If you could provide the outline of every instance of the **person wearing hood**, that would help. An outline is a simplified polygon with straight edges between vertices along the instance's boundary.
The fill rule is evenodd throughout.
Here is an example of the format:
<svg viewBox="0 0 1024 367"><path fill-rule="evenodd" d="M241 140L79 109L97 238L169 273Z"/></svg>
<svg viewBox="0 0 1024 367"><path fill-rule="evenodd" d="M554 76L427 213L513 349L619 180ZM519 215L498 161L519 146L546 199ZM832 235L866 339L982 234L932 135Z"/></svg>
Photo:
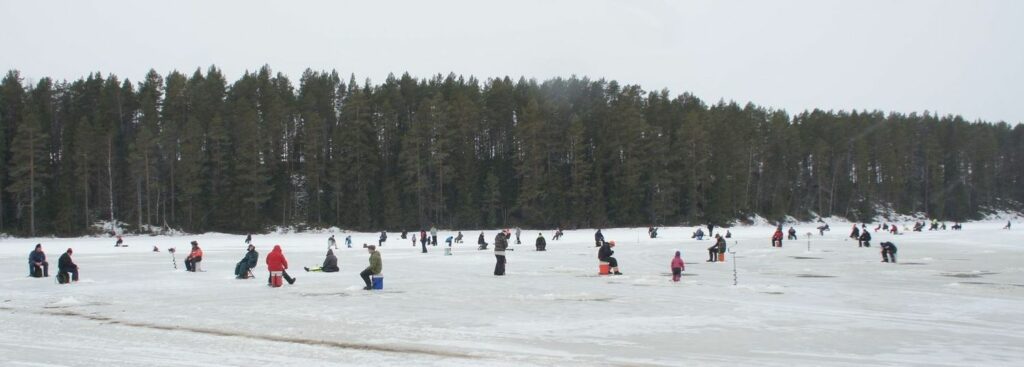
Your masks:
<svg viewBox="0 0 1024 367"><path fill-rule="evenodd" d="M185 260L186 271L191 272L195 272L197 264L202 261L203 251L199 246L197 241L191 241L192 249L190 253Z"/></svg>
<svg viewBox="0 0 1024 367"><path fill-rule="evenodd" d="M307 267L303 268L308 272L337 272L340 270L337 264L337 258L331 249L328 249L325 260L322 265L323 266L311 268Z"/></svg>
<svg viewBox="0 0 1024 367"><path fill-rule="evenodd" d="M58 282L61 284L66 284L70 282L77 282L79 279L79 268L73 261L71 257L73 250L69 247L66 252L58 259Z"/></svg>
<svg viewBox="0 0 1024 367"><path fill-rule="evenodd" d="M281 272L284 279L290 284L294 284L296 279L289 276L286 271L288 267L287 261L281 249L280 245L275 245L271 252L267 256L265 261L268 267L268 271L272 273L277 271ZM268 284L271 284L271 280L268 276Z"/></svg>
<svg viewBox="0 0 1024 367"><path fill-rule="evenodd" d="M535 242L536 250L537 251L546 251L546 239L544 238L542 233L539 233L537 238Z"/></svg>
<svg viewBox="0 0 1024 367"><path fill-rule="evenodd" d="M38 278L41 277L48 277L48 263L46 260L46 256L42 248L41 244L37 244L34 249L30 254L28 261L30 271L29 276Z"/></svg>
<svg viewBox="0 0 1024 367"><path fill-rule="evenodd" d="M248 279L250 271L257 266L259 255L253 244L248 244L247 251L243 259L236 264L235 275L237 279Z"/></svg>
<svg viewBox="0 0 1024 367"><path fill-rule="evenodd" d="M672 273L672 278L673 282L679 282L681 277L681 273L685 270L685 264L681 258L681 251L677 250L672 260L671 261L670 266Z"/></svg>
<svg viewBox="0 0 1024 367"><path fill-rule="evenodd" d="M787 239L790 240L798 240L797 232L794 227L793 228L792 225L788 231L788 235Z"/></svg>
<svg viewBox="0 0 1024 367"><path fill-rule="evenodd" d="M611 256L615 253L611 248L615 246L615 242L613 239L612 241L606 242L600 247L598 254L599 261L609 263L610 270L611 274L618 275L622 275L618 268L617 259Z"/></svg>
<svg viewBox="0 0 1024 367"><path fill-rule="evenodd" d="M602 232L599 228L595 234L595 247L600 247L604 244L605 240L605 238Z"/></svg>
<svg viewBox="0 0 1024 367"><path fill-rule="evenodd" d="M360 274L361 277L365 283L364 290L371 290L372 288L370 275L380 275L382 271L382 261L380 253L376 250L376 246L370 245L367 248L370 255L369 260L369 266L363 270Z"/></svg>

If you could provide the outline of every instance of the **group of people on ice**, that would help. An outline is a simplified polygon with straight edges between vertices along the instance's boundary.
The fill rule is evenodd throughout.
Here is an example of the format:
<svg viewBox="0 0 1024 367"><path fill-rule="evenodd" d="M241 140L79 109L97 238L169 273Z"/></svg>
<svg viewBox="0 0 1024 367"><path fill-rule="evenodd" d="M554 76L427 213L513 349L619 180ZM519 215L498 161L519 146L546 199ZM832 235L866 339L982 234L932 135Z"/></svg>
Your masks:
<svg viewBox="0 0 1024 367"><path fill-rule="evenodd" d="M72 259L73 249L69 248L58 258L58 266L57 281L61 284L65 284L79 281L79 269ZM38 278L49 277L49 264L41 244L37 244L29 256L29 276Z"/></svg>

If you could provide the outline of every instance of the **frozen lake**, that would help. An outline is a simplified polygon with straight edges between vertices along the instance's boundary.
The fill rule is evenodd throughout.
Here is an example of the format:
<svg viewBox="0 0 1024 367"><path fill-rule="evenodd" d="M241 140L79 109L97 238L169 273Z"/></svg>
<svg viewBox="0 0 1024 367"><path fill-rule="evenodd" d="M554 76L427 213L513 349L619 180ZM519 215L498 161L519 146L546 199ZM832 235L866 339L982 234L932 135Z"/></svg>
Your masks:
<svg viewBox="0 0 1024 367"><path fill-rule="evenodd" d="M256 235L253 240L261 256L255 279L234 280L233 269L245 252L244 236L217 234L174 237L125 236L129 248L114 248L114 238L38 239L2 239L0 243L0 366L180 365L185 366L453 365L458 366L726 365L769 366L816 365L982 366L1020 365L1024 351L1024 229L1000 230L1006 221L967 223L963 231L908 232L900 236L876 232L870 248L860 248L848 237L850 224L832 221L832 231L819 238L813 224L797 225L800 238L776 249L769 246L772 226L734 226L729 244L737 253L724 263L705 263L711 241L690 239L694 227L662 228L657 239L647 238L646 228L604 230L606 238L613 241L623 276L599 276L592 230L567 231L562 241L551 241L553 231L545 230L548 252L534 252L535 230L523 230L523 244L510 246L507 277L493 277L494 251L476 251L477 231L464 231L466 243L455 245L452 256L444 256L441 243L424 254L393 232L382 250L385 290L364 292L358 273L369 264L362 243L376 244L377 233L351 233L356 245L344 249L344 233L337 233L340 273L306 273L301 268L322 263L329 233ZM281 244L297 283L279 288L267 288L265 257L274 244ZM71 246L83 280L71 286L56 285L53 277L59 255ZM35 243L42 243L51 266L51 278L27 278L27 257ZM198 240L205 253L202 273L185 273L182 262L190 240ZM880 263L878 242L893 241L899 248L899 264ZM669 262L678 248L687 264L681 283L670 282ZM178 270L173 269L168 247L177 247ZM486 230L487 241L492 244L496 230ZM740 285L732 285L734 263ZM814 232L808 252L806 232ZM440 241L453 232L441 230Z"/></svg>

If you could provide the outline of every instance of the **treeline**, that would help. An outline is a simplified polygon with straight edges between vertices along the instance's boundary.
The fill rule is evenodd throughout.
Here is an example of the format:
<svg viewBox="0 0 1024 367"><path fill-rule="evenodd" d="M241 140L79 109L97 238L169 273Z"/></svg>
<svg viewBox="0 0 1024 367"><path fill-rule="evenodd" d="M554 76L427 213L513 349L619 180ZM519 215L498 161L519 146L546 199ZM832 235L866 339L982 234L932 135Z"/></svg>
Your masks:
<svg viewBox="0 0 1024 367"><path fill-rule="evenodd" d="M21 235L88 233L97 221L113 219L129 223L134 229L173 228L188 231L256 232L274 225L329 226L367 230L416 229L434 224L440 227L590 227L722 223L754 215L774 219L837 215L854 219L870 218L881 210L927 215L946 220L972 219L989 208L1020 209L1024 196L1024 125L970 123L957 116L863 112L807 111L791 117L784 111L727 102L708 104L689 94L674 96L612 81L572 78L543 81L503 78L481 80L452 75L421 79L390 76L380 84L341 78L336 72L305 72L297 84L265 67L230 84L216 67L186 75L176 71L163 76L152 70L139 84L98 73L70 82L44 78L29 85L15 70L7 73L0 87L0 232Z"/></svg>

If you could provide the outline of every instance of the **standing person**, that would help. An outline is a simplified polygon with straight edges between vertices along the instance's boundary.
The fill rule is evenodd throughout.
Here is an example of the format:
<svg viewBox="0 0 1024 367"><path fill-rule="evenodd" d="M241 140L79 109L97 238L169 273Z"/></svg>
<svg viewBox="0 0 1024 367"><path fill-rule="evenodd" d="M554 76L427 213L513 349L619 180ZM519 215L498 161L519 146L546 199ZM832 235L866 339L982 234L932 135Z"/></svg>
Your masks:
<svg viewBox="0 0 1024 367"><path fill-rule="evenodd" d="M521 244L520 238L521 232L520 226L519 228L518 225L515 229L516 245Z"/></svg>
<svg viewBox="0 0 1024 367"><path fill-rule="evenodd" d="M190 254L186 257L185 261L186 271L191 272L196 272L196 264L202 261L203 251L199 246L197 241L191 241L192 248Z"/></svg>
<svg viewBox="0 0 1024 367"><path fill-rule="evenodd" d="M505 233L499 232L496 236L494 241L495 241L494 253L496 258L496 263L494 271L494 276L501 276L505 275L505 266L506 262L505 251L508 245L508 238Z"/></svg>
<svg viewBox="0 0 1024 367"><path fill-rule="evenodd" d="M605 241L605 239L600 229L599 228L595 234L595 247L599 247L603 245Z"/></svg>
<svg viewBox="0 0 1024 367"><path fill-rule="evenodd" d="M360 274L361 277L365 283L364 290L372 290L370 275L379 275L382 270L382 262L381 257L375 246L372 245L367 247L369 255L369 266L363 270Z"/></svg>
<svg viewBox="0 0 1024 367"><path fill-rule="evenodd" d="M859 238L859 247L870 247L870 243L871 237L869 231L862 231L862 232Z"/></svg>
<svg viewBox="0 0 1024 367"><path fill-rule="evenodd" d="M681 252L677 250L672 260L671 261L670 266L672 273L672 280L675 282L679 282L681 277L681 273L685 270L685 265L681 257Z"/></svg>
<svg viewBox="0 0 1024 367"><path fill-rule="evenodd" d="M772 247L782 247L782 231L781 226L777 228L772 237Z"/></svg>
<svg viewBox="0 0 1024 367"><path fill-rule="evenodd" d="M248 245L251 244L252 239L252 235L251 234L247 234L247 236L244 241L244 243Z"/></svg>
<svg viewBox="0 0 1024 367"><path fill-rule="evenodd" d="M118 235L116 238L115 247L122 247L123 243L123 239L121 235ZM126 247L128 246L123 246Z"/></svg>
<svg viewBox="0 0 1024 367"><path fill-rule="evenodd" d="M421 245L425 247L427 242L429 242L429 238L426 231L421 229L420 234L420 239Z"/></svg>
<svg viewBox="0 0 1024 367"><path fill-rule="evenodd" d="M337 272L340 270L337 264L337 258L331 249L329 248L322 266L311 269L308 267L304 267L305 271L310 272Z"/></svg>
<svg viewBox="0 0 1024 367"><path fill-rule="evenodd" d="M788 231L788 240L797 240L797 232L794 227L791 226L789 230Z"/></svg>
<svg viewBox="0 0 1024 367"><path fill-rule="evenodd" d="M478 250L486 250L488 245L488 244L485 240L484 232L481 232L478 238Z"/></svg>
<svg viewBox="0 0 1024 367"><path fill-rule="evenodd" d="M58 259L58 272L57 279L60 284L65 284L71 282L77 282L79 279L79 268L73 261L71 257L73 250L69 247L66 252Z"/></svg>
<svg viewBox="0 0 1024 367"><path fill-rule="evenodd" d="M48 264L45 253L42 248L41 244L37 244L31 253L28 259L29 267L29 276L38 278L41 277L48 277Z"/></svg>
<svg viewBox="0 0 1024 367"><path fill-rule="evenodd" d="M421 237L422 253L427 253L427 247L426 247L430 240L429 241L429 237L423 237L422 239Z"/></svg>
<svg viewBox="0 0 1024 367"><path fill-rule="evenodd" d="M415 245L417 241L417 235L414 233L411 238L412 242L412 247L415 247Z"/></svg>
<svg viewBox="0 0 1024 367"><path fill-rule="evenodd" d="M328 249L330 249L333 247L334 249L338 249L337 242L336 244L335 236L332 234L329 238L327 242L328 242Z"/></svg>
<svg viewBox="0 0 1024 367"><path fill-rule="evenodd" d="M382 231L379 238L378 246L382 246L384 241L385 243L387 239L387 236L386 231Z"/></svg>
<svg viewBox="0 0 1024 367"><path fill-rule="evenodd" d="M1001 229L1010 230L1011 228L1011 221L1008 220L1007 224Z"/></svg>
<svg viewBox="0 0 1024 367"><path fill-rule="evenodd" d="M352 247L352 242L351 235L347 235L345 239L345 243L348 249Z"/></svg>
<svg viewBox="0 0 1024 367"><path fill-rule="evenodd" d="M454 240L455 243L463 243L463 235L461 231L458 231L457 235Z"/></svg>
<svg viewBox="0 0 1024 367"><path fill-rule="evenodd" d="M536 250L537 251L546 251L546 239L544 238L542 233L539 233L537 238L535 242Z"/></svg>
<svg viewBox="0 0 1024 367"><path fill-rule="evenodd" d="M437 228L433 225L430 230L431 238L431 242L432 246L437 246L437 241L438 243L437 236Z"/></svg>
<svg viewBox="0 0 1024 367"><path fill-rule="evenodd" d="M271 274L268 278L268 285L270 285L273 272L281 272L283 277L289 284L293 284L297 279L289 276L286 271L288 267L287 261L281 249L280 245L275 245L271 252L268 255L265 261L268 267L268 270Z"/></svg>
<svg viewBox="0 0 1024 367"><path fill-rule="evenodd" d="M887 242L880 243L882 259L882 262L889 262L896 263L896 255L897 249L895 245L891 242Z"/></svg>
<svg viewBox="0 0 1024 367"><path fill-rule="evenodd" d="M247 251L243 259L236 264L235 273L234 273L237 279L248 279L248 275L251 269L255 268L258 263L259 254L255 249L254 245L250 244L247 248Z"/></svg>
<svg viewBox="0 0 1024 367"><path fill-rule="evenodd" d="M606 242L600 247L598 254L599 261L605 262L609 263L610 270L612 274L617 275L622 275L618 268L617 259L611 256L615 253L611 248L615 246L615 242L614 240Z"/></svg>
<svg viewBox="0 0 1024 367"><path fill-rule="evenodd" d="M713 232L715 225L711 223L708 223L707 226L709 230L707 235L709 236L713 236Z"/></svg>

